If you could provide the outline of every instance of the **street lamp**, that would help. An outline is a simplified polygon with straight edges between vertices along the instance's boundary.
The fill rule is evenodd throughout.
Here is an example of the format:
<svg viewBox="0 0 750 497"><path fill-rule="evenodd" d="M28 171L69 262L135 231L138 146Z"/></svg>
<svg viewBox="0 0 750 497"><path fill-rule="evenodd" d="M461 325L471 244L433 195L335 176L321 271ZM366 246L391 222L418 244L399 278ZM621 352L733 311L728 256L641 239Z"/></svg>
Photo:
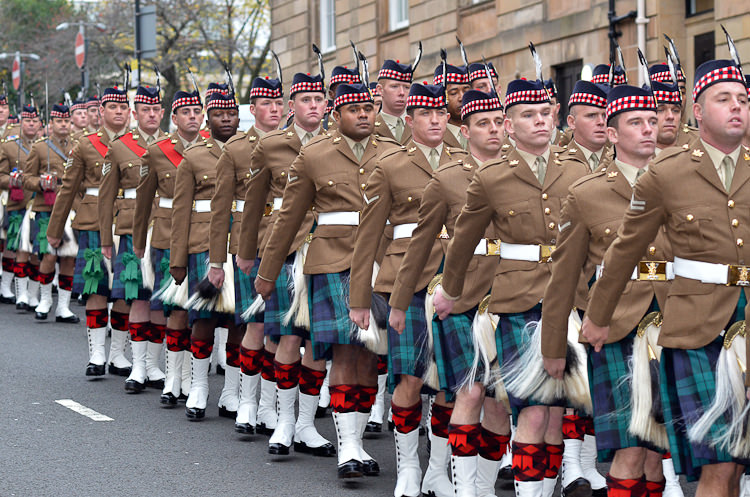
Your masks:
<svg viewBox="0 0 750 497"><path fill-rule="evenodd" d="M84 43L83 49L84 51L84 56L83 63L79 65L81 72L81 94L79 98L82 98L87 92L89 85L89 69L86 60L88 53L88 48L89 44L88 39L85 34L85 27L90 26L95 28L101 32L103 32L107 29L107 25L97 22L78 21L76 22L64 22L57 25L55 29L58 31L66 30L77 25L79 29L79 33L83 37Z"/></svg>
<svg viewBox="0 0 750 497"><path fill-rule="evenodd" d="M24 78L25 66L24 59L30 59L36 61L40 60L40 56L34 53L24 53L17 51L13 53L0 53L0 61L9 58L19 59L19 82L17 90L18 92L18 109L22 109L24 104L25 97L24 92Z"/></svg>

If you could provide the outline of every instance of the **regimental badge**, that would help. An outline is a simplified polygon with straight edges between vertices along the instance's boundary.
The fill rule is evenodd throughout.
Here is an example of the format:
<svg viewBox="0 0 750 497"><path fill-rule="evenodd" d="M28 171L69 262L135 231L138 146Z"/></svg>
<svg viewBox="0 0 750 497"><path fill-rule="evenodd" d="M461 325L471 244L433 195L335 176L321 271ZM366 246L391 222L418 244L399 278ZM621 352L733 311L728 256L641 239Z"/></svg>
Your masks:
<svg viewBox="0 0 750 497"><path fill-rule="evenodd" d="M450 237L447 231L447 229L445 225L443 225L441 230L437 238L439 239L443 239L447 240L451 238Z"/></svg>
<svg viewBox="0 0 750 497"><path fill-rule="evenodd" d="M745 153L744 156L744 160L746 161L750 161L750 155L747 153Z"/></svg>
<svg viewBox="0 0 750 497"><path fill-rule="evenodd" d="M341 141L341 137L337 137L333 139L333 143L336 144L337 144Z"/></svg>
<svg viewBox="0 0 750 497"><path fill-rule="evenodd" d="M111 162L106 162L102 164L102 176L104 176L108 174L111 170Z"/></svg>
<svg viewBox="0 0 750 497"><path fill-rule="evenodd" d="M416 147L413 147L409 149L408 152L410 154L414 153L416 151Z"/></svg>
<svg viewBox="0 0 750 497"><path fill-rule="evenodd" d="M608 173L608 178L613 178L617 177L618 173L617 171L612 171Z"/></svg>
<svg viewBox="0 0 750 497"><path fill-rule="evenodd" d="M700 158L704 155L704 152L698 149L694 149L692 153L692 156Z"/></svg>
<svg viewBox="0 0 750 497"><path fill-rule="evenodd" d="M149 172L149 166L146 164L142 164L140 167L140 176L143 177L147 176Z"/></svg>
<svg viewBox="0 0 750 497"><path fill-rule="evenodd" d="M509 163L510 166L517 166L519 163L519 161L517 160L511 160Z"/></svg>
<svg viewBox="0 0 750 497"><path fill-rule="evenodd" d="M289 131L288 133L287 131L287 136L290 137L294 136L294 132L293 131Z"/></svg>
<svg viewBox="0 0 750 497"><path fill-rule="evenodd" d="M248 139L249 141L250 142L255 142L257 138L256 136L252 135L251 136L250 135Z"/></svg>
<svg viewBox="0 0 750 497"><path fill-rule="evenodd" d="M574 148L570 148L569 151L569 152L574 153L578 152L576 151L578 150Z"/></svg>

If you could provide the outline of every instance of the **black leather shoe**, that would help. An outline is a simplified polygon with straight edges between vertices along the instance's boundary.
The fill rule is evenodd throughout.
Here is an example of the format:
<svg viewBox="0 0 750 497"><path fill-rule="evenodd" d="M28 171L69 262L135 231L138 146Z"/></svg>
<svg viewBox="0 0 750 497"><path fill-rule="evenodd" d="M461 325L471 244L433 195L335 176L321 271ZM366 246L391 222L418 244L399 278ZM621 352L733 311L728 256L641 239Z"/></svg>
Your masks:
<svg viewBox="0 0 750 497"><path fill-rule="evenodd" d="M186 417L193 421L202 420L205 416L205 409L193 408L186 408Z"/></svg>
<svg viewBox="0 0 750 497"><path fill-rule="evenodd" d="M365 428L365 432L370 433L378 433L382 432L382 423L372 422L373 421L368 421Z"/></svg>
<svg viewBox="0 0 750 497"><path fill-rule="evenodd" d="M86 376L103 376L105 373L105 365L98 365L89 363L86 368Z"/></svg>
<svg viewBox="0 0 750 497"><path fill-rule="evenodd" d="M294 446L295 452L308 453L318 457L332 457L336 455L336 450L331 443L327 443L319 447L311 447L303 442L294 442Z"/></svg>
<svg viewBox="0 0 750 497"><path fill-rule="evenodd" d="M348 478L355 478L363 476L362 469L362 465L359 461L355 460L351 460L349 461L338 465L337 474L338 472L338 477L343 479Z"/></svg>
<svg viewBox="0 0 750 497"><path fill-rule="evenodd" d="M188 397L189 396L183 393L180 393L179 397L177 399L179 402L184 403L187 401Z"/></svg>
<svg viewBox="0 0 750 497"><path fill-rule="evenodd" d="M15 304L15 296L7 297L0 295L0 303L3 304Z"/></svg>
<svg viewBox="0 0 750 497"><path fill-rule="evenodd" d="M242 434L247 434L251 435L255 433L255 428L249 423L235 423L235 431Z"/></svg>
<svg viewBox="0 0 750 497"><path fill-rule="evenodd" d="M35 312L35 319L38 320L47 320L48 316L48 314L47 312L41 313L43 312Z"/></svg>
<svg viewBox="0 0 750 497"><path fill-rule="evenodd" d="M85 306L86 305L86 301L81 294L76 297L76 300L77 304L81 306Z"/></svg>
<svg viewBox="0 0 750 497"><path fill-rule="evenodd" d="M562 489L562 497L587 497L592 496L592 491L590 483L585 479L580 477L570 483Z"/></svg>
<svg viewBox="0 0 750 497"><path fill-rule="evenodd" d="M380 468L378 463L373 459L369 459L362 462L362 471L365 476L379 476L380 472Z"/></svg>
<svg viewBox="0 0 750 497"><path fill-rule="evenodd" d="M142 392L145 388L145 384L132 379L125 380L125 389L127 393L133 394L137 394Z"/></svg>
<svg viewBox="0 0 750 497"><path fill-rule="evenodd" d="M263 423L258 423L256 426L255 430L257 434L269 436L270 437L273 433L274 430L269 428Z"/></svg>
<svg viewBox="0 0 750 497"><path fill-rule="evenodd" d="M29 311L31 310L30 305L29 307L28 303L23 302L20 302L16 303L16 310L21 311L25 311L23 312Z"/></svg>
<svg viewBox="0 0 750 497"><path fill-rule="evenodd" d="M222 417L232 419L236 419L237 413L237 411L233 411L229 410L223 406L219 406L219 416Z"/></svg>
<svg viewBox="0 0 750 497"><path fill-rule="evenodd" d="M279 443L269 443L268 450L268 454L279 455L288 455L290 447Z"/></svg>
<svg viewBox="0 0 750 497"><path fill-rule="evenodd" d="M168 408L172 408L176 406L178 402L178 397L175 396L170 392L166 393L162 393L160 397L160 402L164 407Z"/></svg>
<svg viewBox="0 0 750 497"><path fill-rule="evenodd" d="M75 314L68 317L56 316L55 321L59 323L65 323L76 324L80 322L80 318L76 315Z"/></svg>
<svg viewBox="0 0 750 497"><path fill-rule="evenodd" d="M514 488L514 477L512 471L512 466L508 465L510 466L505 466L500 469L497 482L500 489L513 492Z"/></svg>
<svg viewBox="0 0 750 497"><path fill-rule="evenodd" d="M151 380L147 378L145 384L146 387L158 389L163 390L164 388L164 379L155 380Z"/></svg>
<svg viewBox="0 0 750 497"><path fill-rule="evenodd" d="M132 367L122 368L117 367L113 364L109 362L108 369L109 374L120 376L127 377L130 375Z"/></svg>
<svg viewBox="0 0 750 497"><path fill-rule="evenodd" d="M598 489L592 489L591 496L594 497L607 497L607 490L606 486Z"/></svg>
<svg viewBox="0 0 750 497"><path fill-rule="evenodd" d="M316 409L316 411L315 418L318 419L326 417L328 414L328 408L319 406Z"/></svg>

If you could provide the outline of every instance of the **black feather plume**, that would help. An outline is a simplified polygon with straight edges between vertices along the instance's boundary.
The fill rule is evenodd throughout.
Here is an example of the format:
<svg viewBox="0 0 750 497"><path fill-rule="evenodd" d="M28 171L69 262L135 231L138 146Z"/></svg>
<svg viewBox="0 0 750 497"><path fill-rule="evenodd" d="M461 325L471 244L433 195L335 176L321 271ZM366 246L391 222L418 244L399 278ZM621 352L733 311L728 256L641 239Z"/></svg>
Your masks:
<svg viewBox="0 0 750 497"><path fill-rule="evenodd" d="M744 82L744 74L742 70L742 64L737 49L733 40L731 36L722 23L721 27L725 34L727 42L730 55L741 76Z"/></svg>
<svg viewBox="0 0 750 497"><path fill-rule="evenodd" d="M415 73L418 66L422 58L423 52L422 43L420 40L418 43L418 49L416 57L412 65L412 73Z"/></svg>
<svg viewBox="0 0 750 497"><path fill-rule="evenodd" d="M186 62L187 71L188 77L193 87L194 92L198 95L200 95L200 93L196 78L190 67Z"/></svg>
<svg viewBox="0 0 750 497"><path fill-rule="evenodd" d="M323 89L325 93L325 72L322 53L315 43L313 43L312 46L313 51L317 56L320 75L322 80Z"/></svg>
<svg viewBox="0 0 750 497"><path fill-rule="evenodd" d="M161 95L161 74L157 65L155 64L152 66L156 76L156 84L157 94Z"/></svg>
<svg viewBox="0 0 750 497"><path fill-rule="evenodd" d="M282 72L282 68L278 57L276 53L272 50L271 49L271 53L273 58L275 62L277 79L278 79L280 84L283 86Z"/></svg>
<svg viewBox="0 0 750 497"><path fill-rule="evenodd" d="M460 50L463 62L467 68L469 64L467 54L464 46L462 42L459 38L460 37L456 36L456 39L458 43Z"/></svg>

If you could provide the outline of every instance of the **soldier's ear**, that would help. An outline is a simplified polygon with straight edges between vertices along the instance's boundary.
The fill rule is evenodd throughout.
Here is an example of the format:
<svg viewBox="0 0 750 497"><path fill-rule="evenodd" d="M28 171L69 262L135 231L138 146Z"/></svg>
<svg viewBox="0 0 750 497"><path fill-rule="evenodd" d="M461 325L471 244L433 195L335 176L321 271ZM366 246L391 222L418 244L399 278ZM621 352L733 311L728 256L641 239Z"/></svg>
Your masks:
<svg viewBox="0 0 750 497"><path fill-rule="evenodd" d="M575 130L575 118L572 113L567 115L567 123L570 128L574 130Z"/></svg>

